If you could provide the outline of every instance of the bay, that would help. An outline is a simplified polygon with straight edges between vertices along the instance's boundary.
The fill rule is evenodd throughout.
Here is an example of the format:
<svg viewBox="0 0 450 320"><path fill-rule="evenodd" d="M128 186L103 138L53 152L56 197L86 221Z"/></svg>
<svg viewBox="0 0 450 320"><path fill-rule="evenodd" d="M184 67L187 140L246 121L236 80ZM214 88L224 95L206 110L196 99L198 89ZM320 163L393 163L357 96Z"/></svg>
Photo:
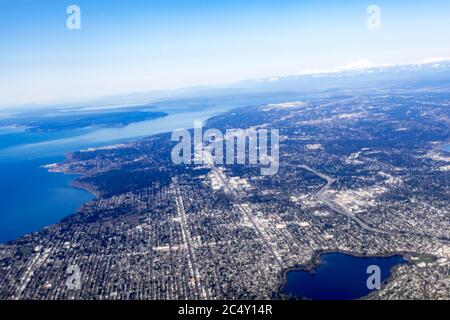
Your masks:
<svg viewBox="0 0 450 320"><path fill-rule="evenodd" d="M15 239L27 233L37 231L50 224L58 223L62 218L74 213L84 203L95 197L84 190L74 188L70 185L77 176L49 172L41 166L64 160L64 154L68 152L130 141L152 135L182 128L192 128L195 121L204 121L213 116L228 111L228 107L216 107L209 110L174 112L165 117L152 120L134 123L120 128L88 128L58 132L28 132L21 128L1 128L0 134L0 243L4 243Z"/></svg>

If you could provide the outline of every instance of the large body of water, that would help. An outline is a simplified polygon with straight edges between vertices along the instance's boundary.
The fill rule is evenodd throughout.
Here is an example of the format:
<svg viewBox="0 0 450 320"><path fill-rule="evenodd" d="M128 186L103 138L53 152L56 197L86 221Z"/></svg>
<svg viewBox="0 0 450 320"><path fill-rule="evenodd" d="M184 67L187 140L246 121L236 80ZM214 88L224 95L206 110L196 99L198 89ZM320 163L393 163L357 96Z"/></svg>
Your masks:
<svg viewBox="0 0 450 320"><path fill-rule="evenodd" d="M181 112L171 113L166 117L148 121L131 124L123 128L83 129L69 131L44 133L40 132L26 132L22 130L11 128L0 128L0 244L17 238L27 233L37 231L50 224L56 223L66 216L75 213L80 206L94 197L86 191L72 188L71 183L77 176L51 173L41 167L44 165L64 160L64 154L71 151L127 141L159 133L166 132L181 128L192 128L195 120L203 121L208 118L226 111L229 108L213 108L209 111L193 112Z"/></svg>
<svg viewBox="0 0 450 320"><path fill-rule="evenodd" d="M295 270L287 272L286 277L286 282L281 291L281 293L298 298L305 298L315 300L351 300L361 298L373 292L367 286L367 280L370 274L367 274L367 268L372 265L379 266L381 271L381 281L388 279L391 273L391 269L395 266L406 262L402 257L398 255L387 257L358 257L341 253L328 253L321 256L320 265L315 269L311 271L301 270Z"/></svg>

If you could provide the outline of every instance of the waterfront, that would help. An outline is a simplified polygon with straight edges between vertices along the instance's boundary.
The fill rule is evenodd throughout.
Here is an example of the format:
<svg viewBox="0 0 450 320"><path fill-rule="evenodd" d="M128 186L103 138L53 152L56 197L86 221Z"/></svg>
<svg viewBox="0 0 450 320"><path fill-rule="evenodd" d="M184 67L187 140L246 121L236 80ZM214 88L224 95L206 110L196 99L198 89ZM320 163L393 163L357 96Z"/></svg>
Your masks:
<svg viewBox="0 0 450 320"><path fill-rule="evenodd" d="M153 120L134 123L120 128L88 128L58 132L28 132L20 128L3 128L0 132L0 228L0 243L4 243L15 239L27 233L37 231L50 224L56 223L66 216L74 213L84 203L95 197L86 191L71 187L76 176L48 172L41 166L64 160L64 154L68 152L83 149L134 140L140 138L181 128L191 128L195 120L203 121L228 109L229 108L213 108L207 112L192 111L174 112L165 117Z"/></svg>

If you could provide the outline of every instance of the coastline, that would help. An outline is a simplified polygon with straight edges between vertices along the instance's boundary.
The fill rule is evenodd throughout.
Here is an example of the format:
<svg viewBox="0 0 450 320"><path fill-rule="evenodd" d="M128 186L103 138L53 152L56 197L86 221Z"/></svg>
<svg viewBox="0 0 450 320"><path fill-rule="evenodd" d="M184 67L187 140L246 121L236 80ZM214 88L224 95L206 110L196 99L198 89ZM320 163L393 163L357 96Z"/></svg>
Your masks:
<svg viewBox="0 0 450 320"><path fill-rule="evenodd" d="M71 183L71 187L78 189L84 190L94 195L96 199L100 199L102 195L101 191L99 191L92 185L78 181L82 178L87 176L81 172L72 172L61 166L67 161L70 161L73 151L64 154L65 160L55 163L48 164L41 166L46 170L51 173L56 173L70 175L78 175ZM147 136L142 136L134 138L136 139L131 138L128 141L108 144L103 145L105 146L93 147L79 150L77 151L84 152L91 152L99 150L103 150L114 149L128 146L130 144L150 138L156 136L170 134L170 128L167 128L168 131L156 132ZM204 123L218 116L230 111L230 107L225 110L222 110L209 115L204 119ZM171 115L170 113L165 116L156 119L164 119ZM190 127L189 130L193 128Z"/></svg>
<svg viewBox="0 0 450 320"><path fill-rule="evenodd" d="M60 167L60 166L64 161L61 162L44 165L41 167L45 169L50 173L54 173L68 175L73 175L78 176L70 183L70 187L77 189L86 191L93 195L97 199L101 198L101 192L95 189L95 187L89 184L85 183L79 181L79 179L84 177L84 175L80 173L74 172L70 172ZM64 155L66 161L70 159L70 153Z"/></svg>
<svg viewBox="0 0 450 320"><path fill-rule="evenodd" d="M72 187L77 189L84 190L94 195L95 199L100 199L101 197L101 192L100 192L93 187L92 185L78 181L79 178L76 178L76 179L72 181L71 186Z"/></svg>
<svg viewBox="0 0 450 320"><path fill-rule="evenodd" d="M170 134L170 125L169 128L165 128L164 131L160 132L151 133L145 136L141 136L124 141L107 143L103 146L91 147L75 151L67 152L63 155L65 160L40 166L50 173L55 173L67 175L72 175L76 176L69 185L73 188L86 191L95 197L94 199L102 199L102 192L96 189L93 185L79 181L88 175L86 173L82 172L71 171L64 167L64 163L70 161L74 152L93 152L99 150L115 149L127 146L136 142L151 138L155 136ZM229 109L219 111L207 116L204 120L205 123L216 116L223 114L231 110ZM66 217L77 213L83 206L87 202L83 202L77 209L76 211L62 218L54 224L60 223ZM155 120L163 119L167 119L169 115L161 117ZM24 234L10 241L14 241L27 234ZM41 231L43 229L40 229L35 232Z"/></svg>

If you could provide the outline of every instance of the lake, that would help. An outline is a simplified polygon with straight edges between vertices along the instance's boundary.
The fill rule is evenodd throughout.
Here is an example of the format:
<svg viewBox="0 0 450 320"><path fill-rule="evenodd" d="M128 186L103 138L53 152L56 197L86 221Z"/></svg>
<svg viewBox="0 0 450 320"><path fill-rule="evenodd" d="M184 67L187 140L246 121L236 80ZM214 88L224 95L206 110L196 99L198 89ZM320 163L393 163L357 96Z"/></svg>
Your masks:
<svg viewBox="0 0 450 320"><path fill-rule="evenodd" d="M229 107L219 108L215 107L209 110L174 112L165 117L143 122L134 123L121 128L89 128L56 132L27 132L19 128L0 128L0 243L4 243L30 232L37 231L50 224L59 222L62 218L74 213L84 203L93 199L93 195L84 190L72 188L71 183L77 176L46 172L42 165L63 161L66 152L134 140L140 138L181 128L192 128L195 120L203 121L215 115L227 111Z"/></svg>
<svg viewBox="0 0 450 320"><path fill-rule="evenodd" d="M388 257L358 257L342 253L327 253L320 256L320 265L312 271L300 270L293 270L286 273L286 282L282 288L280 293L299 298L305 298L315 300L351 300L361 298L373 292L367 288L367 280L370 274L367 274L367 268L372 265L376 265L380 267L381 273L381 282L389 278L393 267L407 262L400 255L396 255Z"/></svg>

